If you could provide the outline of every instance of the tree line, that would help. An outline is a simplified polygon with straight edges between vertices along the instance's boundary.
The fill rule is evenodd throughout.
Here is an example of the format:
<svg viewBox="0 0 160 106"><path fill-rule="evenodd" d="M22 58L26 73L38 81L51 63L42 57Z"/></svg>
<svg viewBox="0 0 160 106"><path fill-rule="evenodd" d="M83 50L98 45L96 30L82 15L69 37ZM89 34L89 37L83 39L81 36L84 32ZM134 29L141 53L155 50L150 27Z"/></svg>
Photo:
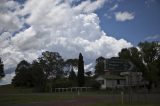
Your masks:
<svg viewBox="0 0 160 106"><path fill-rule="evenodd" d="M78 87L87 86L91 86L98 89L100 85L99 83L94 80L96 76L103 74L104 74L104 61L103 61L105 58L101 56L96 59L95 70L95 75L91 76L91 72L86 72L85 74L84 68L84 64L83 57L81 53L79 54L79 58L71 59L67 59L65 62L61 55L57 52L51 52L47 51L42 53L42 56L30 63L25 60L22 60L17 66L15 70L15 76L12 81L13 86L28 87L33 87L37 90L45 91L46 89L59 87L69 87L80 86ZM149 87L151 87L154 83L155 87L160 81L160 43L158 42L140 42L137 47L125 48L120 51L118 55L119 58L131 61L134 65L134 70L138 71L143 73L143 76L145 80L149 82ZM4 77L3 64L2 60L0 58L0 78ZM79 70L76 74L74 70Z"/></svg>
<svg viewBox="0 0 160 106"><path fill-rule="evenodd" d="M16 74L12 81L12 83L14 86L27 87L34 87L37 89L35 90L45 91L50 88L55 88L59 87L60 88L77 86L82 87L85 85L84 66L84 64L83 57L81 53L79 55L79 59L69 59L65 61L63 59L61 55L57 52L53 52L45 51L47 52L43 52L41 57L37 58L39 59L33 61L32 64L31 64L24 60L19 63L16 68L15 73ZM74 69L78 69L78 72L76 76Z"/></svg>

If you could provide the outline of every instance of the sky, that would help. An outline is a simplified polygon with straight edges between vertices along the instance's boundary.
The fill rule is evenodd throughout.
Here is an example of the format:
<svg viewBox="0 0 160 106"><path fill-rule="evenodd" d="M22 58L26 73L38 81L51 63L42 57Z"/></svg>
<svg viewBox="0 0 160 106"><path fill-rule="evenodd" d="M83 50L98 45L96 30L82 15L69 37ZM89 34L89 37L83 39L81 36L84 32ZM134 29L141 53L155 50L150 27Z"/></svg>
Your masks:
<svg viewBox="0 0 160 106"><path fill-rule="evenodd" d="M34 60L41 56L41 53L45 51L59 52L61 56L65 59L72 58L77 58L80 51L83 55L85 64L85 71L94 71L95 59L101 56L108 58L118 55L122 48L128 48L133 46L137 46L139 42L150 41L160 41L160 13L159 15L160 7L160 0L0 0L0 56L4 64L6 76L0 81L0 85L10 83L14 75L14 70L16 66L20 61L24 59L31 63Z"/></svg>

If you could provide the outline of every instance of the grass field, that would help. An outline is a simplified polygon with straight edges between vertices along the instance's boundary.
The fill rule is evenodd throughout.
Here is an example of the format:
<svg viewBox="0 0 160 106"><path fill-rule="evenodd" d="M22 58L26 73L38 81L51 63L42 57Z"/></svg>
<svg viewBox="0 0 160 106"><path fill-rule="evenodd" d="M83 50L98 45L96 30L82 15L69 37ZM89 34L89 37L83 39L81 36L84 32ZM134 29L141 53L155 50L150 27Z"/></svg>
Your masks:
<svg viewBox="0 0 160 106"><path fill-rule="evenodd" d="M13 87L15 86L9 85L2 85L4 86L0 86L0 94L15 94L19 93L17 94L22 93L32 93L32 89L26 88L15 87L17 88Z"/></svg>
<svg viewBox="0 0 160 106"><path fill-rule="evenodd" d="M0 106L10 106L10 105L14 106L160 106L160 101L159 103L160 97L158 94L150 95L148 95L148 99L147 97L146 99L147 95L143 95L139 96L135 95L135 98L133 95L133 100L131 104L129 101L129 96L125 95L124 98L124 104L122 105L121 102L121 96L118 94L107 94L107 92L81 92L79 96L77 92L71 93L72 92L58 93L32 93L32 89L20 88L15 88L12 86L10 85L6 85L8 86L1 86L0 89Z"/></svg>

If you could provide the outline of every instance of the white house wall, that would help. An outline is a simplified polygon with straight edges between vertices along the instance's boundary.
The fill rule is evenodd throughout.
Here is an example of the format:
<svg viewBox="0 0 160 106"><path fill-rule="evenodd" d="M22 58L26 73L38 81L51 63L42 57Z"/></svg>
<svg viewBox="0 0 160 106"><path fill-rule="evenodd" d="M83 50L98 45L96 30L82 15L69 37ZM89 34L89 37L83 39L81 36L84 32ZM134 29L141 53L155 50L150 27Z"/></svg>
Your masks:
<svg viewBox="0 0 160 106"><path fill-rule="evenodd" d="M106 87L109 88L113 88L117 86L117 80L106 80Z"/></svg>

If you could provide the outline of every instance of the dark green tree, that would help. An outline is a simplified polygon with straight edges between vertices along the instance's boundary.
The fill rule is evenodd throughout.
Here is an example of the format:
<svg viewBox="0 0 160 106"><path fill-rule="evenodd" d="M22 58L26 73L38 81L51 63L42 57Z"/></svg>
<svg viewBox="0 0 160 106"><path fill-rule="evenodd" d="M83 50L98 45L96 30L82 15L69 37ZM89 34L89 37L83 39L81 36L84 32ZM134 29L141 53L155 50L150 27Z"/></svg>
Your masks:
<svg viewBox="0 0 160 106"><path fill-rule="evenodd" d="M149 87L150 85L149 89L152 85L153 84L157 85L156 84L157 82L159 77L160 77L159 75L158 77L158 72L159 68L157 64L158 64L160 60L159 61L160 51L160 43L158 42L140 42L138 45L142 54L142 58L145 64L146 68L146 76L148 77L146 77L149 82Z"/></svg>
<svg viewBox="0 0 160 106"><path fill-rule="evenodd" d="M30 67L30 63L29 63L25 60L24 60L20 61L20 62L17 66L15 70L15 73L19 73L22 69L29 68Z"/></svg>
<svg viewBox="0 0 160 106"><path fill-rule="evenodd" d="M57 52L51 52L47 51L42 53L42 57L38 58L38 62L41 66L41 69L42 67L44 74L45 72L46 79L51 78L59 78L63 76L63 60L59 53Z"/></svg>
<svg viewBox="0 0 160 106"><path fill-rule="evenodd" d="M28 87L32 87L33 85L31 72L30 67L30 65L27 61L23 60L17 65L16 71L15 69L16 74L14 78L12 80L12 84L15 86Z"/></svg>
<svg viewBox="0 0 160 106"><path fill-rule="evenodd" d="M74 67L74 69L78 69L78 59L68 59L64 62L65 74L65 75L69 75L70 73L70 69L71 71Z"/></svg>
<svg viewBox="0 0 160 106"><path fill-rule="evenodd" d="M131 58L131 53L129 48L124 48L119 52L119 56L120 58L130 60Z"/></svg>
<svg viewBox="0 0 160 106"><path fill-rule="evenodd" d="M0 79L5 76L4 69L4 65L0 57Z"/></svg>
<svg viewBox="0 0 160 106"><path fill-rule="evenodd" d="M104 63L105 59L105 58L101 56L102 57L98 57L96 60L95 70L95 74L98 75L104 74L104 65L105 61Z"/></svg>
<svg viewBox="0 0 160 106"><path fill-rule="evenodd" d="M160 82L160 55L159 55L157 60L156 65L158 69L158 73L159 79L158 79Z"/></svg>
<svg viewBox="0 0 160 106"><path fill-rule="evenodd" d="M36 91L44 91L46 83L44 71L43 73L43 69L39 63L35 60L34 60L32 64L31 70L32 80L33 85Z"/></svg>
<svg viewBox="0 0 160 106"><path fill-rule="evenodd" d="M78 67L78 85L79 87L83 87L85 83L84 70L84 63L82 54L80 52L79 56Z"/></svg>
<svg viewBox="0 0 160 106"><path fill-rule="evenodd" d="M132 62L133 63L135 67L134 66L134 70L141 72L143 72L144 75L145 69L146 71L145 66L142 59L142 55L140 51L138 51L138 49L134 47L130 47L132 48L125 48L120 51L122 52L119 52L119 56L121 59L125 59Z"/></svg>

